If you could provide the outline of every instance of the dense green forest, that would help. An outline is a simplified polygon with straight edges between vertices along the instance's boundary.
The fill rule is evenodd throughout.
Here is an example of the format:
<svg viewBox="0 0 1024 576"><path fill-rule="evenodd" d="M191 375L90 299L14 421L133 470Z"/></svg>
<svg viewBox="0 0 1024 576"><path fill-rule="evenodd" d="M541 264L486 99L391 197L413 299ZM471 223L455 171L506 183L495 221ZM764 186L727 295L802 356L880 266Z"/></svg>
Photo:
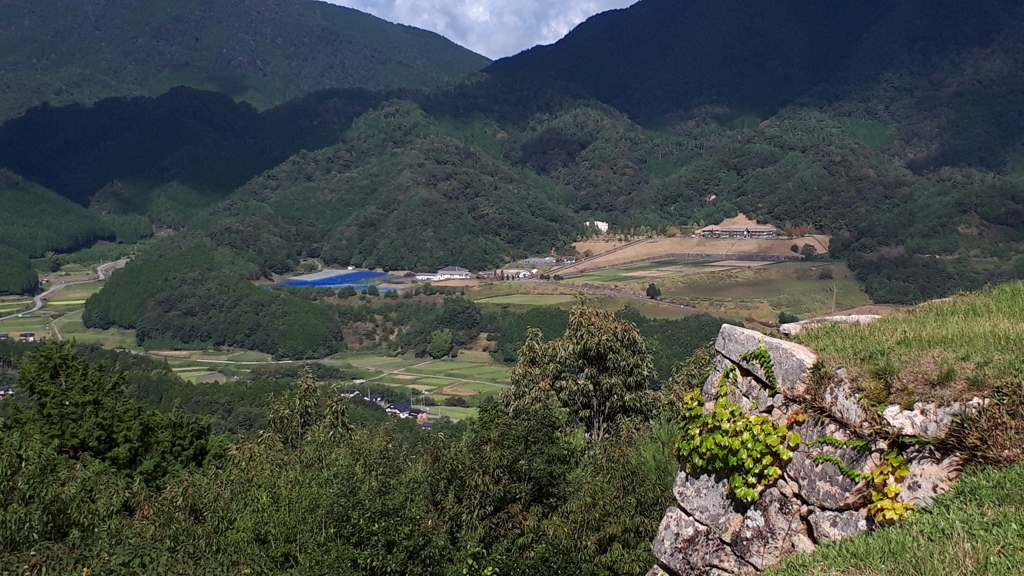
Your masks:
<svg viewBox="0 0 1024 576"><path fill-rule="evenodd" d="M197 400L164 413L150 410L132 398L165 408L187 387L161 361L56 343L44 347L10 344L0 346L3 367L17 369L17 402L12 416L0 422L1 570L5 572L180 573L208 572L297 573L328 570L346 573L471 574L639 573L651 564L649 540L669 499L675 470L673 429L663 417L675 392L646 393L654 371L642 337L632 326L603 311L580 309L569 320L608 333L629 358L616 381L646 400L625 413L615 408L602 439L583 437L586 421L557 395L538 394L528 360L513 379L515 393L481 407L480 416L466 424L441 423L424 433L411 421L384 420L378 413L343 401L327 383L345 375L331 370L263 374L236 390L192 390ZM552 339L550 346L573 346L574 330ZM214 432L212 415L234 436L230 439ZM450 322L464 322L464 310L448 313ZM225 421L223 405L237 408Z"/></svg>
<svg viewBox="0 0 1024 576"><path fill-rule="evenodd" d="M0 164L28 179L41 184L78 203L106 213L131 213L147 215L159 226L182 226L197 211L215 204L250 179L303 149L316 150L335 143L354 118L383 101L384 95L356 89L321 91L262 112L220 93L178 87L158 97L114 98L102 100L90 106L36 107L0 126Z"/></svg>
<svg viewBox="0 0 1024 576"><path fill-rule="evenodd" d="M0 214L0 238L2 242L29 257L39 257L50 251L70 252L87 247L101 239L114 239L114 231L102 222L98 215L92 213L55 193L5 170L0 170L0 203L4 208Z"/></svg>
<svg viewBox="0 0 1024 576"><path fill-rule="evenodd" d="M444 132L446 128L410 101L390 101L359 118L338 145L315 152L301 153L243 186L229 200L196 223L195 230L210 237L216 244L240 250L263 271L281 273L291 270L301 257L318 257L326 263L423 271L454 264L479 271L528 254L563 249L575 240L581 226L566 206L564 189L525 170L515 168Z"/></svg>
<svg viewBox="0 0 1024 576"><path fill-rule="evenodd" d="M426 89L479 70L489 61L433 33L411 27L392 24L356 10L314 0L226 0L206 1L150 0L128 3L111 0L58 0L41 4L30 0L8 0L0 6L0 119L9 119L42 102L60 105L76 102L93 102L109 96L156 96L180 85L222 92L264 109L324 88L360 88L383 90L395 88Z"/></svg>

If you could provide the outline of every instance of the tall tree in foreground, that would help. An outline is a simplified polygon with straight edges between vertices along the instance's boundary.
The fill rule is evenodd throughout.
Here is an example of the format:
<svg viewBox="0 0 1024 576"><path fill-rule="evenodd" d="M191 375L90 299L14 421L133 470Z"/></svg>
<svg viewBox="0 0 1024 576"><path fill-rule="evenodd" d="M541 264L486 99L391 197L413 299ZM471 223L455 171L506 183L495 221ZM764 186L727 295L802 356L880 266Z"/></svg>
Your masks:
<svg viewBox="0 0 1024 576"><path fill-rule="evenodd" d="M588 439L601 441L626 419L651 416L654 404L647 388L656 378L653 361L642 336L633 324L618 318L612 312L588 306L574 307L563 337L545 343L539 330L531 329L519 356L519 361L511 374L512 386L504 395L513 410L534 405L553 396L571 418L584 426Z"/></svg>
<svg viewBox="0 0 1024 576"><path fill-rule="evenodd" d="M217 449L218 441L208 420L187 416L177 411L167 414L147 410L134 401L125 397L124 374L115 374L77 354L74 343L54 341L23 357L19 365L18 389L29 399L28 408L16 410L14 417L0 426L0 433L15 431L40 439L45 444L74 459L88 456L103 461L114 468L152 484L160 484L170 473L202 465Z"/></svg>

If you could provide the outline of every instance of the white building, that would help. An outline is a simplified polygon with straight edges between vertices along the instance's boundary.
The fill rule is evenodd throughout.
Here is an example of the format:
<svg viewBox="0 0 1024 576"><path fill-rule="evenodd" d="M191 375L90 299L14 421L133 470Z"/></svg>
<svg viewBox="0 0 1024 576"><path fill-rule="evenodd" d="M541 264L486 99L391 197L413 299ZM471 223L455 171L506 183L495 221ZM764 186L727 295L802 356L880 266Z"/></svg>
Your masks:
<svg viewBox="0 0 1024 576"><path fill-rule="evenodd" d="M528 278L538 273L538 269L514 268L505 268L497 271L496 276L502 276L519 279Z"/></svg>
<svg viewBox="0 0 1024 576"><path fill-rule="evenodd" d="M472 273L467 269L456 266L449 266L437 271L436 273L420 273L415 276L417 281L428 282L458 279L468 279L472 278Z"/></svg>
<svg viewBox="0 0 1024 576"><path fill-rule="evenodd" d="M609 223L600 221L586 221L586 226L593 229L597 231L601 234L606 234L610 227Z"/></svg>

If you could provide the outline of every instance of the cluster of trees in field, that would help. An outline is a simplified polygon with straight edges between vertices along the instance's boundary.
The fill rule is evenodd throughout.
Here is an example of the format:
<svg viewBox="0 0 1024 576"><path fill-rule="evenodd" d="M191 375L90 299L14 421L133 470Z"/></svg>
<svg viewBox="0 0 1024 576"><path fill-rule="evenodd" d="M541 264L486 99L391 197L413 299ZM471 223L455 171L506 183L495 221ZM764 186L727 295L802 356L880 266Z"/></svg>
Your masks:
<svg viewBox="0 0 1024 576"><path fill-rule="evenodd" d="M342 336L337 320L313 302L278 291L264 289L245 279L256 274L251 265L235 259L230 251L215 248L200 242L181 250L170 248L166 255L158 249L112 276L105 288L87 299L83 320L86 326L104 329L116 326L135 329L138 342L148 348L229 346L260 351L282 358L319 358L335 353L342 348Z"/></svg>
<svg viewBox="0 0 1024 576"><path fill-rule="evenodd" d="M112 574L216 572L270 574L328 571L350 574L580 574L609 575L642 573L652 562L648 545L668 501L677 465L674 454L675 428L669 421L680 380L669 391L648 392L657 377L643 337L630 323L598 309L574 310L566 333L546 342L530 335L509 394L481 407L478 418L457 424L441 422L427 433L410 421L394 421L343 400L311 372L258 374L250 388L276 393L258 421L260 433L238 432L231 441L215 432L210 420L175 407L169 412L149 411L127 395L135 395L166 408L176 389L129 382L147 372L171 381L177 377L155 361L95 350L78 352L66 342L13 350L0 347L5 369L19 372L14 415L0 421L0 504L0 571L86 572ZM569 357L592 337L600 339L615 362L594 366L592 383L561 375L579 363L602 362L594 356ZM590 391L605 399L597 410L578 412L574 398ZM221 401L252 406L254 391L245 389ZM260 382L280 382L290 381L288 392ZM206 408L221 410L211 398Z"/></svg>

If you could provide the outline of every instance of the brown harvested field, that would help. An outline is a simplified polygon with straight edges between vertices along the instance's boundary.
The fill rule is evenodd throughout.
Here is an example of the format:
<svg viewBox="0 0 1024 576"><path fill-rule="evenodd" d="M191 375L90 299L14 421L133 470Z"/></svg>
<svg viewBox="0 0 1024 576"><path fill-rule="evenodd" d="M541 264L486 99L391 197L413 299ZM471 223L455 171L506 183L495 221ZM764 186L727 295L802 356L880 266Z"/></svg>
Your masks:
<svg viewBox="0 0 1024 576"><path fill-rule="evenodd" d="M827 252L828 238L820 235L794 239L723 239L686 237L656 238L641 242L602 257L591 259L560 270L561 275L581 274L589 270L626 264L669 254L688 254L755 255L781 257L790 257L794 256L790 246L795 245L811 244L819 254Z"/></svg>
<svg viewBox="0 0 1024 576"><path fill-rule="evenodd" d="M668 275L676 271L674 268L661 268L653 270L644 270L622 274L625 276L643 278L656 278Z"/></svg>
<svg viewBox="0 0 1024 576"><path fill-rule="evenodd" d="M476 391L458 387L457 385L450 385L435 393L439 394L451 396L470 396L477 395L479 392Z"/></svg>
<svg viewBox="0 0 1024 576"><path fill-rule="evenodd" d="M460 287L476 287L480 285L481 281L477 279L458 279L454 280L447 280L431 283L435 286Z"/></svg>
<svg viewBox="0 0 1024 576"><path fill-rule="evenodd" d="M572 244L579 254L583 254L589 251L593 255L597 255L602 254L611 250L629 243L625 241L586 240Z"/></svg>
<svg viewBox="0 0 1024 576"><path fill-rule="evenodd" d="M393 373L389 376L401 380L415 380L419 378L416 376L405 374L397 373Z"/></svg>

